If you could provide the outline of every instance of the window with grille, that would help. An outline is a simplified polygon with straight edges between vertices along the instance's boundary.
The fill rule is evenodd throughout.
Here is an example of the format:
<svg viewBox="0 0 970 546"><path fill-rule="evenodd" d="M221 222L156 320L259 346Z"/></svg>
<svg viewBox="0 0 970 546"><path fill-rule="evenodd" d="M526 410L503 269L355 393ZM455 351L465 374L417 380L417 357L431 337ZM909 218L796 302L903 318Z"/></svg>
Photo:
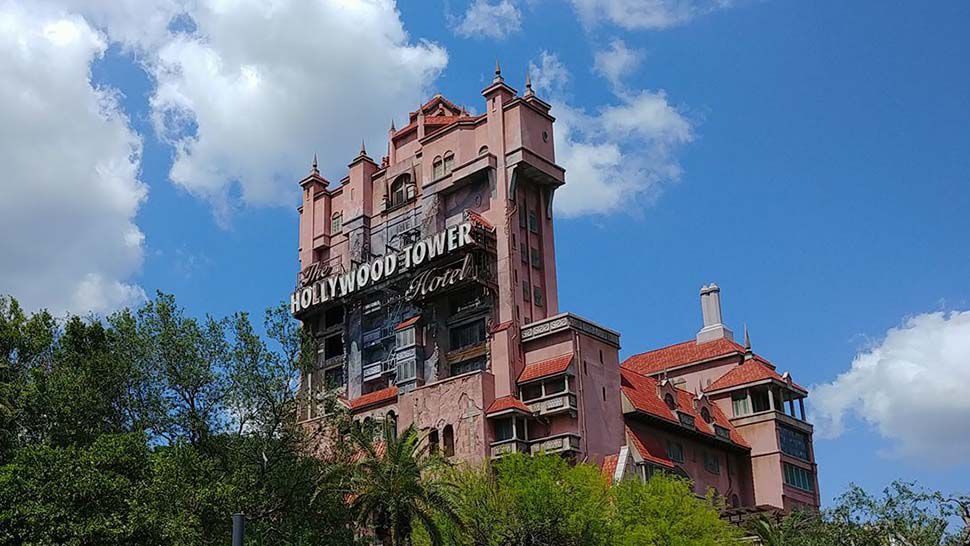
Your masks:
<svg viewBox="0 0 970 546"><path fill-rule="evenodd" d="M806 461L810 460L809 456L808 437L806 434L788 427L782 426L779 429L779 434L780 446L783 453L793 456Z"/></svg>
<svg viewBox="0 0 970 546"><path fill-rule="evenodd" d="M454 154L449 152L444 156L443 161L443 166L444 174L448 174L451 173L454 165Z"/></svg>
<svg viewBox="0 0 970 546"><path fill-rule="evenodd" d="M814 492L814 477L811 471L788 463L783 463L784 467L784 480L786 484L799 489L810 492Z"/></svg>
<svg viewBox="0 0 970 546"><path fill-rule="evenodd" d="M544 306L543 296L541 288L536 285L533 290L534 301L535 305L540 306Z"/></svg>
<svg viewBox="0 0 970 546"><path fill-rule="evenodd" d="M331 224L331 232L332 234L340 232L342 229L342 214L338 212L332 215Z"/></svg>
<svg viewBox="0 0 970 546"><path fill-rule="evenodd" d="M485 340L485 324L483 320L479 320L452 328L450 332L451 349L454 350L479 344Z"/></svg>
<svg viewBox="0 0 970 546"><path fill-rule="evenodd" d="M732 395L732 399L733 413L735 417L751 414L750 407L746 393L742 392L743 393L736 393Z"/></svg>
<svg viewBox="0 0 970 546"><path fill-rule="evenodd" d="M678 442L674 442L667 440L667 452L668 458L674 461L682 463L684 462L684 452L683 445Z"/></svg>
<svg viewBox="0 0 970 546"><path fill-rule="evenodd" d="M532 267L537 269L541 267L541 257L539 251L534 246L531 250L531 263Z"/></svg>
<svg viewBox="0 0 970 546"><path fill-rule="evenodd" d="M534 233L539 233L538 217L535 211L531 210L528 213L528 226L530 231Z"/></svg>

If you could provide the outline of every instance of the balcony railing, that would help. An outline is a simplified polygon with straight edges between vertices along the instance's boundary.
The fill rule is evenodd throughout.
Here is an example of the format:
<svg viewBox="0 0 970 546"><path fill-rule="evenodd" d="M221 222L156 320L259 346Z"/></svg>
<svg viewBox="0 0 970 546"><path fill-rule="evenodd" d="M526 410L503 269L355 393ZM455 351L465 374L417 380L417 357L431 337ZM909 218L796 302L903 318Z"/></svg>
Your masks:
<svg viewBox="0 0 970 546"><path fill-rule="evenodd" d="M510 439L491 443L490 454L491 458L496 459L508 454L516 452L525 453L529 453L529 446L526 441L518 439Z"/></svg>
<svg viewBox="0 0 970 546"><path fill-rule="evenodd" d="M567 412L573 412L577 411L577 398L575 394L568 392L559 394L529 402L526 402L530 410L539 415L552 415Z"/></svg>
<svg viewBox="0 0 970 546"><path fill-rule="evenodd" d="M326 369L343 365L345 361L347 355L341 354L340 355L332 356L328 358L322 358L321 368ZM323 356L321 353L321 357Z"/></svg>
<svg viewBox="0 0 970 546"><path fill-rule="evenodd" d="M548 453L562 453L579 451L580 447L580 435L573 433L565 433L554 435L543 438L532 440L529 447L531 454Z"/></svg>

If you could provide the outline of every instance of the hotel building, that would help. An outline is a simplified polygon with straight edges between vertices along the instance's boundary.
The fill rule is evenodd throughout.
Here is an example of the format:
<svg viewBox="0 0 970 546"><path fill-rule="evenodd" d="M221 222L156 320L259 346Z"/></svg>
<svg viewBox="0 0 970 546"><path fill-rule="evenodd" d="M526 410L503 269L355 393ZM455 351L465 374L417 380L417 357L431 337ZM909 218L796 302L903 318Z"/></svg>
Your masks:
<svg viewBox="0 0 970 546"><path fill-rule="evenodd" d="M322 177L315 162L303 181L299 229L300 272L290 300L292 312L319 341L317 367L302 377L300 420L326 419L312 399L325 389L335 389L356 420L390 420L400 430L414 423L445 456L476 463L513 452L552 453L601 465L610 479L645 477L659 470L690 476L700 494L713 487L734 507L818 505L811 435L801 404L807 392L746 346L738 345L720 321L719 291L715 285L702 290L705 326L693 341L619 360L620 336L613 330L558 308L553 211L554 193L566 182L564 169L556 164L550 105L534 94L528 81L522 96L506 84L497 66L494 79L483 91L482 113L476 115L438 95L411 112L403 128L390 127L386 153L375 162L362 146L344 178L335 184Z"/></svg>

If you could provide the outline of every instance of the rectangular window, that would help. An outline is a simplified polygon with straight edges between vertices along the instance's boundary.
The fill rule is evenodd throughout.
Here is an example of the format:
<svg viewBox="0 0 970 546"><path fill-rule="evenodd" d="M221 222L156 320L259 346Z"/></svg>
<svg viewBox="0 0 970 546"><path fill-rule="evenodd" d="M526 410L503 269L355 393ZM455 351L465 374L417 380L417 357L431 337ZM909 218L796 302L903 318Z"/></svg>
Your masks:
<svg viewBox="0 0 970 546"><path fill-rule="evenodd" d="M693 416L683 412L679 411L677 412L680 423L684 426L690 428L695 428L695 420Z"/></svg>
<svg viewBox="0 0 970 546"><path fill-rule="evenodd" d="M540 383L535 383L531 384L527 384L521 388L521 395L523 401L527 401L537 399L542 397L542 388Z"/></svg>
<svg viewBox="0 0 970 546"><path fill-rule="evenodd" d="M529 284L527 280L522 280L522 288L523 298L526 302L530 301L531 294Z"/></svg>
<svg viewBox="0 0 970 546"><path fill-rule="evenodd" d="M332 217L331 233L334 234L340 232L342 228L342 215L339 213L335 213Z"/></svg>
<svg viewBox="0 0 970 546"><path fill-rule="evenodd" d="M540 307L544 305L543 300L543 296L541 288L536 285L533 290L534 300L535 305L540 306Z"/></svg>
<svg viewBox="0 0 970 546"><path fill-rule="evenodd" d="M454 155L446 155L444 158L443 165L444 173L446 174L450 173L453 169L454 159Z"/></svg>
<svg viewBox="0 0 970 546"><path fill-rule="evenodd" d="M483 320L478 320L470 323L452 328L450 332L450 342L451 350L454 350L479 344L485 340L485 324Z"/></svg>
<svg viewBox="0 0 970 546"><path fill-rule="evenodd" d="M530 231L534 233L539 233L538 219L535 211L531 210L528 213L528 226Z"/></svg>
<svg viewBox="0 0 970 546"><path fill-rule="evenodd" d="M780 445L782 452L797 458L808 461L810 460L809 455L808 436L802 432L783 426L779 427L779 435Z"/></svg>
<svg viewBox="0 0 970 546"><path fill-rule="evenodd" d="M537 269L541 267L541 257L538 249L533 247L531 251L531 263L532 267Z"/></svg>
<svg viewBox="0 0 970 546"><path fill-rule="evenodd" d="M718 425L714 425L715 432L718 437L725 439L730 440L731 438L729 429Z"/></svg>
<svg viewBox="0 0 970 546"><path fill-rule="evenodd" d="M757 413L767 411L769 410L769 394L767 390L751 390L750 392L753 412Z"/></svg>
<svg viewBox="0 0 970 546"><path fill-rule="evenodd" d="M523 242L520 246L520 254L522 263L529 263L529 252L527 243Z"/></svg>
<svg viewBox="0 0 970 546"><path fill-rule="evenodd" d="M784 480L787 485L809 492L814 492L814 478L812 472L801 467L787 463L783 463L784 469Z"/></svg>
<svg viewBox="0 0 970 546"><path fill-rule="evenodd" d="M751 413L746 392L732 394L733 413L735 417L747 415Z"/></svg>
<svg viewBox="0 0 970 546"><path fill-rule="evenodd" d="M527 212L526 208L520 205L519 210L519 224L520 228L527 228Z"/></svg>
<svg viewBox="0 0 970 546"><path fill-rule="evenodd" d="M484 370L486 362L484 358L476 358L451 365L451 375L453 376L480 370Z"/></svg>
<svg viewBox="0 0 970 546"><path fill-rule="evenodd" d="M396 332L396 340L395 344L397 348L407 347L415 344L415 327L411 327L400 330Z"/></svg>
<svg viewBox="0 0 970 546"><path fill-rule="evenodd" d="M410 357L409 359L401 361L397 363L397 382L403 382L416 379L416 360Z"/></svg>
<svg viewBox="0 0 970 546"><path fill-rule="evenodd" d="M704 466L707 471L714 474L720 474L720 461L716 454L705 451L704 454Z"/></svg>
<svg viewBox="0 0 970 546"><path fill-rule="evenodd" d="M667 443L667 454L668 458L674 461L682 463L684 462L684 454L683 445L677 442L672 442L668 440Z"/></svg>
<svg viewBox="0 0 970 546"><path fill-rule="evenodd" d="M547 395L560 393L566 391L566 380L564 376L559 378L553 379L545 382L545 392Z"/></svg>
<svg viewBox="0 0 970 546"><path fill-rule="evenodd" d="M511 440L513 437L513 422L512 418L504 418L495 420L495 440L500 441Z"/></svg>

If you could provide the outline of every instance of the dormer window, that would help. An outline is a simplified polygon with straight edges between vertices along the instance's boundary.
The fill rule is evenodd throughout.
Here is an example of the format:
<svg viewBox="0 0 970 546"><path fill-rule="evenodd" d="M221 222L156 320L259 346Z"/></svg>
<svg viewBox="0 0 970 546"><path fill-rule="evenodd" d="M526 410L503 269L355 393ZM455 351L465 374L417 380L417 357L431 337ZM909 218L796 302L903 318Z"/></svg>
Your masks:
<svg viewBox="0 0 970 546"><path fill-rule="evenodd" d="M404 204L408 200L407 189L411 182L411 178L409 174L402 174L393 181L390 188L387 205L388 208L394 208Z"/></svg>
<svg viewBox="0 0 970 546"><path fill-rule="evenodd" d="M676 404L673 395L669 393L667 393L664 397L664 401L667 406L670 410L675 410L676 408Z"/></svg>
<svg viewBox="0 0 970 546"><path fill-rule="evenodd" d="M332 215L331 222L331 234L339 233L342 229L342 213L337 212Z"/></svg>
<svg viewBox="0 0 970 546"><path fill-rule="evenodd" d="M713 420L712 416L708 408L704 406L701 410L701 414L702 418L706 423L711 424Z"/></svg>

